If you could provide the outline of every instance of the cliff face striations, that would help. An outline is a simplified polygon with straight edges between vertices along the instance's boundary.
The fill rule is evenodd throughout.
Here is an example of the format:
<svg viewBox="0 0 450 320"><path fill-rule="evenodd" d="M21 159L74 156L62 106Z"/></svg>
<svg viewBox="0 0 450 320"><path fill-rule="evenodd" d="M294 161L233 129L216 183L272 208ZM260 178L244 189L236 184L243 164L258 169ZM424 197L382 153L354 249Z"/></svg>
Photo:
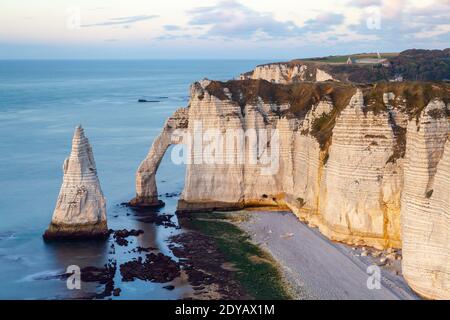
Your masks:
<svg viewBox="0 0 450 320"><path fill-rule="evenodd" d="M51 223L46 231L43 239L50 240L64 238L102 238L106 237L108 233L106 213L106 204L97 175L96 167L91 146L84 134L84 130L79 126L75 130L72 142L71 156L64 161L63 170L64 174L63 181L57 201Z"/></svg>
<svg viewBox="0 0 450 320"><path fill-rule="evenodd" d="M436 100L432 102L425 108L417 121L410 122L408 128L405 161L404 180L401 215L402 220L403 260L403 272L406 279L415 291L428 298L441 298L450 299L450 191L450 144L448 140L449 124L446 113L446 106L440 101Z"/></svg>
<svg viewBox="0 0 450 320"><path fill-rule="evenodd" d="M448 116L449 86L444 84L418 83L389 83L359 86L339 83L271 83L264 80L246 80L225 82L203 81L192 86L189 107L183 110L183 125L171 124L170 128L182 128L189 156L186 169L185 187L177 208L185 212L202 210L235 209L252 206L266 206L287 207L301 219L319 228L328 238L352 244L374 246L378 248L404 247L404 275L414 289L425 296L435 298L448 297L449 289L448 254L450 246L448 194L449 162L448 138L449 127ZM157 201L156 186L153 178L159 161L148 161L148 156L137 172L137 204L147 205L148 194L152 203ZM163 155L158 150L157 160Z"/></svg>
<svg viewBox="0 0 450 320"><path fill-rule="evenodd" d="M399 164L388 163L389 158L393 152L394 142L394 133L389 123L388 113L375 114L371 112L364 113L364 98L362 90L358 90L351 100L348 106L344 108L337 118L333 131L331 144L328 151L328 159L323 168L321 187L319 194L320 200L318 210L321 214L321 230L331 238L355 244L364 243L380 247L393 246L399 246L399 229L398 220L399 210L398 206L400 194L399 184L393 175Z"/></svg>
<svg viewBox="0 0 450 320"><path fill-rule="evenodd" d="M322 69L314 64L301 62L296 63L290 62L286 63L276 63L257 66L253 71L240 75L241 80L249 79L258 80L258 79L265 80L276 83L282 83L284 84L293 82L314 81L320 82L321 81L334 80L332 76Z"/></svg>

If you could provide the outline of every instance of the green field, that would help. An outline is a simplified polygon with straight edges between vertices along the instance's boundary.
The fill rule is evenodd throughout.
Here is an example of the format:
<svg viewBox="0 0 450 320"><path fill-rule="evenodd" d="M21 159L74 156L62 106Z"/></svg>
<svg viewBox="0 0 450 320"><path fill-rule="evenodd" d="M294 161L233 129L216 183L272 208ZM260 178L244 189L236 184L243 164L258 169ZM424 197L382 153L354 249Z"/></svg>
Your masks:
<svg viewBox="0 0 450 320"><path fill-rule="evenodd" d="M375 53L359 53L361 54L341 55L323 57L319 57L302 59L299 60L312 62L333 63L346 63L348 58L349 57L350 57L355 60L355 59L372 58L378 58L378 55ZM380 53L381 57L383 58L387 58L391 57L396 56L399 54L397 53Z"/></svg>

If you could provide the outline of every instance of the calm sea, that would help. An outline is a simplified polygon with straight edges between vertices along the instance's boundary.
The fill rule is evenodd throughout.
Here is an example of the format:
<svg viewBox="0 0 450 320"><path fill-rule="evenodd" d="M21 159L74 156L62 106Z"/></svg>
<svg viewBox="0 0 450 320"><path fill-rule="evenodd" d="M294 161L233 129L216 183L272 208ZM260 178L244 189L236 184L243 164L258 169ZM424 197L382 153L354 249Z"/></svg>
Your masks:
<svg viewBox="0 0 450 320"><path fill-rule="evenodd" d="M117 260L118 264L131 259L130 248L117 246L114 254L110 253L111 242L97 243L88 242L47 244L43 242L41 236L50 221L61 183L63 161L69 154L73 130L77 124L82 124L93 148L101 185L107 201L109 227L113 229L142 229L146 232L131 245L144 247L155 246L170 256L167 239L179 230L146 224L136 220L130 210L119 205L134 197L134 173L167 117L177 108L187 104L190 83L203 78L223 80L230 79L264 61L157 61L0 61L0 299L62 299L82 297L89 293L101 291L102 287L95 284L83 284L81 290L68 290L64 281L47 279L53 275L63 272L68 265L101 267L109 259ZM182 284L172 291L161 288L166 285L140 281L121 282L120 272L116 272L115 285L123 291L118 299L179 299L190 287ZM181 192L183 187L184 167L172 164L168 155L162 162L157 178L159 193ZM177 198L162 198L167 204L161 212L174 214ZM137 103L139 97L161 101L157 103Z"/></svg>

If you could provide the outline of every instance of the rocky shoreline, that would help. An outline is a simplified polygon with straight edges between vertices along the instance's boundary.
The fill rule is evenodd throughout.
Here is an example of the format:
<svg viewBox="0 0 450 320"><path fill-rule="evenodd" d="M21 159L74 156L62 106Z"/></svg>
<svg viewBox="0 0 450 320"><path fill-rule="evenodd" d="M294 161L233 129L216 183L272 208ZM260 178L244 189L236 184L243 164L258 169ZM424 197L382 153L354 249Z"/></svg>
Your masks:
<svg viewBox="0 0 450 320"><path fill-rule="evenodd" d="M277 262L265 251L258 246L249 241L249 235L241 229L235 226L235 222L247 220L246 211L216 212L177 213L181 226L190 231L171 238L177 244L181 244L180 248L172 246L174 254L182 258L187 258L187 265L194 268L191 272L191 276L195 283L202 286L198 290L203 290L204 285L198 280L204 280L203 284L210 285L208 290L203 293L210 298L210 292L217 292L224 299L255 299L259 300L274 299L291 299L295 297L289 285L282 275ZM199 269L207 271L198 273L195 269ZM203 296L199 292L195 299ZM209 283L214 280L220 280L213 282L212 287Z"/></svg>
<svg viewBox="0 0 450 320"><path fill-rule="evenodd" d="M162 289L170 291L177 289L181 285L187 285L191 288L179 298L187 300L198 299L224 299L228 300L251 299L256 298L247 291L237 274L244 271L237 268L235 264L228 259L218 245L216 238L194 227L194 222L202 218L198 216L177 214L177 221L172 221L173 215L146 208L130 208L130 213L125 215L142 223L153 225L157 228L179 230L167 239L167 245L173 256L169 256L157 247L143 247L139 245L141 238L147 236L144 230L138 229L120 229L108 231L106 240L109 244L109 260L103 266L93 265L84 266L81 270L81 282L97 284L99 289L94 292L86 294L76 299L113 299L122 295L124 290L123 283L139 281L163 284ZM125 250L132 258L119 262L117 256L120 251ZM54 277L49 277L48 280L57 278L64 282L71 274L61 274ZM116 283L117 275L122 285Z"/></svg>
<svg viewBox="0 0 450 320"><path fill-rule="evenodd" d="M141 229L127 229L109 230L110 255L114 255L120 247L134 254L134 258L120 263L112 256L104 266L86 266L81 269L81 281L87 283L96 283L102 288L98 291L78 298L85 299L113 299L120 296L124 289L113 280L119 275L122 283L138 281L161 283L164 290L173 291L182 283L188 284L191 289L180 298L186 300L219 299L232 300L261 298L253 292L268 290L270 295L262 298L290 298L300 299L333 298L344 299L351 297L343 293L340 282L327 282L327 290L334 295L317 296L317 291L321 284L317 284L318 288L305 287L313 278L301 270L293 276L292 268L302 268L303 262L297 261L292 266L283 259L283 252L291 250L290 245L297 236L289 230L279 234L279 241L286 244L279 247L271 247L270 238L277 239L278 228L264 220L264 230L255 229L254 219L271 219L270 215L277 216L284 213L278 207L271 211L259 211L263 208L255 208L249 211L184 213L177 212L177 221L172 221L173 215L143 208L139 209L133 208L129 216L139 221L163 228L181 230L167 239L169 248L173 256L168 256L155 247L130 246L146 234ZM402 279L401 263L402 257L401 250L395 249L380 250L361 245L344 249L347 259L356 259L365 266L373 265L382 268L384 282L395 294L388 292L376 297L384 299L417 299ZM249 260L254 268L262 262L272 267L275 272L264 278L263 289L249 287L248 282L250 273L245 268ZM237 255L249 258L246 262L230 259L230 253L223 250L224 244L219 243L224 239L235 239L239 243L245 243L250 239L253 247L247 247ZM348 294L359 293L362 297L371 295L371 291L361 291L360 283ZM313 259L309 251L302 252L302 246L297 246L299 255ZM283 275L274 282L266 281L278 273ZM292 215L293 221L288 225L303 224ZM325 240L331 248L345 246L340 244L334 244ZM64 281L71 275L62 274L56 277ZM236 244L226 240L225 246L235 248ZM256 251L262 249L271 253L267 256ZM228 225L236 225L235 229L226 230ZM281 289L282 295L273 294ZM350 271L348 276L352 277L354 271Z"/></svg>
<svg viewBox="0 0 450 320"><path fill-rule="evenodd" d="M189 231L171 238L172 243L170 247L175 256L180 259L180 265L187 276L187 278L193 289L193 293L185 297L185 299L224 299L228 300L251 299L245 292L241 285L236 281L233 274L236 271L231 268L227 268L227 262L211 238L199 232L193 231Z"/></svg>

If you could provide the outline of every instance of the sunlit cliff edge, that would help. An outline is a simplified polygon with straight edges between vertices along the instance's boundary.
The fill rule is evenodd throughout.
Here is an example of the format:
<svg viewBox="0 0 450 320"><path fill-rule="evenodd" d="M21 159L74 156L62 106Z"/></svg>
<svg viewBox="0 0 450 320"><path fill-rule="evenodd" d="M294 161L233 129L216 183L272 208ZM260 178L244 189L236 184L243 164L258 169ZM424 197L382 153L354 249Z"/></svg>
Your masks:
<svg viewBox="0 0 450 320"><path fill-rule="evenodd" d="M248 79L223 82L205 80L192 84L189 105L176 111L166 122L136 174L136 197L130 204L149 206L159 205L155 175L163 155L172 143L185 143L193 150L192 141L174 141L173 132L194 134L195 124L201 122L204 130L219 129L224 132L228 129L279 129L279 165L275 174L260 174L265 167L261 164L239 163L199 163L194 161L186 166L185 186L177 208L181 212L208 210L230 210L253 206L270 206L288 208L302 220L317 228L330 239L354 245L366 245L382 248L394 247L403 249L403 274L409 285L418 293L426 298L443 299L450 298L450 163L449 121L450 109L450 86L442 82L388 82L360 85L335 81L315 82L330 80L330 73L317 69L312 77L299 82L288 80L270 82L259 79ZM248 147L261 148L256 144Z"/></svg>

